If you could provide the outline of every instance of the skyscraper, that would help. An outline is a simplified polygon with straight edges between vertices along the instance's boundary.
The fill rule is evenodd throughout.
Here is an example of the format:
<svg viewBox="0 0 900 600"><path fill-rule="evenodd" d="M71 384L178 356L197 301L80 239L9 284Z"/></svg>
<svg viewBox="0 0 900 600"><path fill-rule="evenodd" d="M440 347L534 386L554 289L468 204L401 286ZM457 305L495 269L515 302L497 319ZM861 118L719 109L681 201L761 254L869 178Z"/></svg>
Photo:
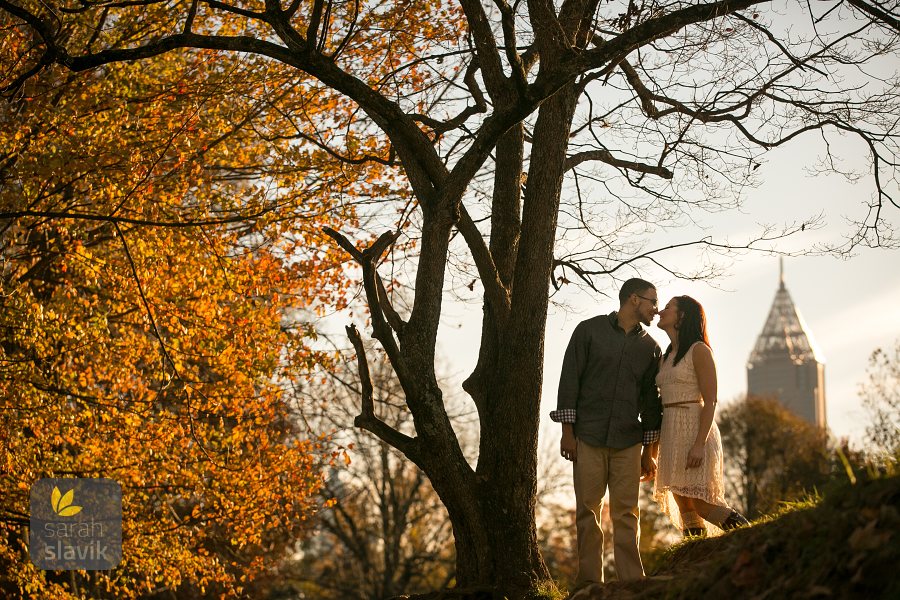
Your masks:
<svg viewBox="0 0 900 600"><path fill-rule="evenodd" d="M780 264L780 275L779 286L767 319L748 361L747 369L748 381L748 395L777 397L785 407L809 422L823 429L827 427L826 414L823 358L816 355L814 343L785 286L783 260Z"/></svg>

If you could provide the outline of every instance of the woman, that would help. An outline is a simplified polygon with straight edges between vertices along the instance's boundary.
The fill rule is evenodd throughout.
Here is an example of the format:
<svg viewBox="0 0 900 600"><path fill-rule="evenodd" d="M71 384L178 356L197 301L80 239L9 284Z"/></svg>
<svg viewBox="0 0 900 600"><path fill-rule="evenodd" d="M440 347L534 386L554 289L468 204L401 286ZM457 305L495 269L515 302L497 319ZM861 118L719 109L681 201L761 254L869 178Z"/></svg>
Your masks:
<svg viewBox="0 0 900 600"><path fill-rule="evenodd" d="M685 536L702 535L705 531L704 519L726 531L749 523L745 517L728 506L724 497L722 447L719 432L714 420L717 397L716 368L707 337L705 313L699 303L688 295L672 298L659 315L658 327L666 332L671 342L663 358L657 378L663 405L663 419L659 444L658 468L654 495L658 503L676 525L681 527Z"/></svg>

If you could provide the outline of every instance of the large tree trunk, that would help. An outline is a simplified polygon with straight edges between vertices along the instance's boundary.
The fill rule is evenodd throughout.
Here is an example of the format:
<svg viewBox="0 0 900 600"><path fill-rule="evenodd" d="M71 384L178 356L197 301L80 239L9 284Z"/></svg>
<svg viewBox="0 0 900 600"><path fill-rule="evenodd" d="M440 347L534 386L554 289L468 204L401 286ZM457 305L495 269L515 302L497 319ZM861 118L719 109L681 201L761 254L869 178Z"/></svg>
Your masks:
<svg viewBox="0 0 900 600"><path fill-rule="evenodd" d="M505 221L492 223L492 247L496 236L508 251L498 262L501 278L511 287L512 309L505 323L495 323L492 311L486 306L478 367L464 385L479 407L481 434L479 461L476 473L477 523L454 521L454 507L448 502L455 535L458 560L458 580L461 586L493 587L510 598L522 597L537 584L551 579L540 555L534 518L537 486L537 450L542 382L544 338L556 226L569 131L576 104L574 86L566 86L541 106L536 125L520 225L517 201L522 163L521 128L512 129L498 146L495 185L505 186L495 190L495 207L499 198L505 209L493 213L505 215Z"/></svg>

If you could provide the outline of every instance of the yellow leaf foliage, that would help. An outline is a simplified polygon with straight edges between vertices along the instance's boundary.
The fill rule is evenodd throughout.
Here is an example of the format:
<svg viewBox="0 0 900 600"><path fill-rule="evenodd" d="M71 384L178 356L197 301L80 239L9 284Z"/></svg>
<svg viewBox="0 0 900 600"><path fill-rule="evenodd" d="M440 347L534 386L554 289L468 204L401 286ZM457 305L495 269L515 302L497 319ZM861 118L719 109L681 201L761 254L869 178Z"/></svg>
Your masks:
<svg viewBox="0 0 900 600"><path fill-rule="evenodd" d="M387 157L386 143L353 128L353 109L290 70L256 59L194 50L77 75L52 68L31 80L14 100L0 104L0 211L21 215L0 222L0 498L0 515L27 515L29 485L38 478L56 476L109 477L123 485L124 559L114 572L66 574L38 571L27 558L24 522L0 517L0 581L23 596L70 599L93 590L105 597L133 598L162 589L206 590L227 596L248 590L305 530L321 485L323 467L335 460L326 443L301 428L289 390L318 364L327 364L330 356L309 347L315 329L309 320L325 306L345 306L344 254L320 234L323 225L354 227L358 216L342 199L396 194L392 172L377 164L343 164L306 138L343 144L358 139L357 152ZM31 56L33 42L6 21L0 41L0 72L11 73ZM111 28L97 35L122 35L121 43L133 43L164 5L151 5L139 16L110 9ZM410 3L404 16L428 22L425 3ZM381 42L384 65L369 70L377 78L396 61ZM395 31L397 42L415 47L414 27ZM70 36L89 44L93 30L74 27ZM400 16L371 12L369 28ZM349 51L363 52L363 34ZM224 18L217 26L225 30L234 25Z"/></svg>

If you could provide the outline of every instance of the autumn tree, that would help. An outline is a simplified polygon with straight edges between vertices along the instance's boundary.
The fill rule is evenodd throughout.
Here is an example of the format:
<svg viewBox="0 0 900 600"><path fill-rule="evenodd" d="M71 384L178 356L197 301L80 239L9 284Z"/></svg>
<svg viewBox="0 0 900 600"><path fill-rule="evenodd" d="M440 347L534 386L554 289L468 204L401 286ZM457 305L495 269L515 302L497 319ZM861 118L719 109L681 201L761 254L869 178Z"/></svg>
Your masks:
<svg viewBox="0 0 900 600"><path fill-rule="evenodd" d="M789 411L776 399L751 396L727 406L720 412L719 425L722 436L728 496L750 519L776 511L781 503L799 500L831 479L837 459L827 433Z"/></svg>
<svg viewBox="0 0 900 600"><path fill-rule="evenodd" d="M0 105L0 354L0 591L4 597L140 597L201 598L252 594L258 582L308 530L335 446L302 426L287 387L330 357L309 346L315 306L341 304L344 286L338 254L322 243L323 214L335 194L360 186L351 170L309 169L321 157L268 136L268 124L280 102L297 103L290 82L271 73L265 90L249 79L244 62L199 51L190 55L171 55L123 69L75 74L60 68L45 69ZM114 572L46 572L37 570L27 554L29 487L40 477L109 477L123 487L124 559ZM0 17L0 71L5 85L31 39L5 12ZM78 43L78 31L69 31L68 43Z"/></svg>
<svg viewBox="0 0 900 600"><path fill-rule="evenodd" d="M897 247L894 233L898 106L896 79L878 75L895 60L898 40L895 3L863 1L777 4L755 0L641 3L597 0L392 1L374 2L333 0L169 3L156 0L79 3L0 0L0 7L29 41L18 49L6 79L11 97L35 74L58 65L75 73L118 70L166 54L191 55L201 48L246 57L248 70L287 69L299 95L332 106L328 116L290 108L279 115L295 141L321 149L345 167L381 169L394 194L356 196L381 229L356 232L352 224L325 230L360 268L373 331L403 390L415 432L399 431L381 419L372 400L363 340L351 329L363 379L361 407L356 423L398 450L427 475L450 515L456 543L458 585L520 597L549 577L539 551L535 525L536 464L544 332L551 287L576 280L601 289L609 280L659 264L682 276L702 276L710 270L665 264L664 248L649 247L641 235L661 226L677 225L698 212L739 207L742 189L755 183L765 152L805 135L824 137L824 170L844 170L828 142L839 136L853 136L867 150L874 190L836 251L861 245ZM435 369L435 347L446 288L463 272L463 284L481 296L484 312L477 367L463 385L477 409L481 434L476 466L465 458L447 413ZM772 239L816 224L810 221L765 229L745 240L682 240L704 252L736 248L771 248ZM394 306L380 279L386 274L408 273L416 296L407 311ZM387 250L414 241L415 254Z"/></svg>
<svg viewBox="0 0 900 600"><path fill-rule="evenodd" d="M900 453L900 341L897 341L893 350L878 348L870 355L866 381L861 384L859 390L860 397L869 416L870 423L865 430L869 440L879 451L893 455L896 459Z"/></svg>
<svg viewBox="0 0 900 600"><path fill-rule="evenodd" d="M334 438L347 448L347 461L330 470L320 494L332 506L319 512L310 524L314 534L300 543L300 558L286 563L279 573L276 589L292 589L323 600L378 600L443 588L453 580L455 573L451 526L447 513L423 472L383 441L353 426L361 388L355 364L339 364L320 380L314 380L296 392L304 397L304 418L315 430L334 431ZM411 432L412 424L399 387L386 360L372 362L373 401L377 403L382 418L394 428ZM464 414L451 413L459 429L467 428Z"/></svg>

